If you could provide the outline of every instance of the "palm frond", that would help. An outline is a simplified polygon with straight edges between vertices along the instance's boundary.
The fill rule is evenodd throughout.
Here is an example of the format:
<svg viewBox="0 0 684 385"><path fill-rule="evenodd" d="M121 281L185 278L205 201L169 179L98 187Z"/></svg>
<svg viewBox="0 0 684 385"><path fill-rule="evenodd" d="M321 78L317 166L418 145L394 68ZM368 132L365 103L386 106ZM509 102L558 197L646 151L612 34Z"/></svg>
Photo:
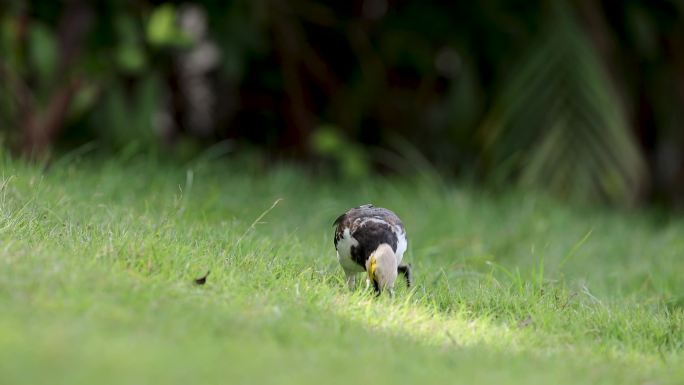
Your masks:
<svg viewBox="0 0 684 385"><path fill-rule="evenodd" d="M495 171L526 184L545 188L564 196L590 200L605 200L613 202L633 202L645 180L646 169L643 157L632 135L621 103L616 95L611 82L589 40L567 11L563 11L547 26L547 30L506 80L483 127L486 153Z"/></svg>

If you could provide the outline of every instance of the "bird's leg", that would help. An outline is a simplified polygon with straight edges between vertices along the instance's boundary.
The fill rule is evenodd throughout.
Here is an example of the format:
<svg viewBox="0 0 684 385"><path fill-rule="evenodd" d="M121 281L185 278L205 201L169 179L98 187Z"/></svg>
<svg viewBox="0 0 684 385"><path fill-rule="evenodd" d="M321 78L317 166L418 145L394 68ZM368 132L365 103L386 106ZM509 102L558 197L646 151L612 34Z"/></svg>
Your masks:
<svg viewBox="0 0 684 385"><path fill-rule="evenodd" d="M381 295L382 291L377 281L373 281L374 292L375 292L376 297L379 297Z"/></svg>
<svg viewBox="0 0 684 385"><path fill-rule="evenodd" d="M412 268L411 264L406 264L408 265L399 265L398 268L398 273L402 274L405 278L407 285L407 287L411 287L413 282L412 277Z"/></svg>
<svg viewBox="0 0 684 385"><path fill-rule="evenodd" d="M345 270L346 280L349 289L353 291L356 287L356 273L351 271Z"/></svg>

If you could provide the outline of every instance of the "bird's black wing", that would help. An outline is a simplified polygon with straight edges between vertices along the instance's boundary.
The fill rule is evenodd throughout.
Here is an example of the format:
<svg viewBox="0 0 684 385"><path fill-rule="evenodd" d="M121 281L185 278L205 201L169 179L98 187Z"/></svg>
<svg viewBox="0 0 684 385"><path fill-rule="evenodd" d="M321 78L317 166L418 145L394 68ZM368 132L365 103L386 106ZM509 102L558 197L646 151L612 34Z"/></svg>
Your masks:
<svg viewBox="0 0 684 385"><path fill-rule="evenodd" d="M362 220L365 218L361 218L355 222L356 226L352 226L351 233L352 237L356 239L359 244L351 248L351 258L358 264L365 268L366 262L372 253L376 250L378 246L384 243L389 244L393 251L397 250L398 239L390 224L384 220ZM370 217L374 219L382 219L375 217Z"/></svg>

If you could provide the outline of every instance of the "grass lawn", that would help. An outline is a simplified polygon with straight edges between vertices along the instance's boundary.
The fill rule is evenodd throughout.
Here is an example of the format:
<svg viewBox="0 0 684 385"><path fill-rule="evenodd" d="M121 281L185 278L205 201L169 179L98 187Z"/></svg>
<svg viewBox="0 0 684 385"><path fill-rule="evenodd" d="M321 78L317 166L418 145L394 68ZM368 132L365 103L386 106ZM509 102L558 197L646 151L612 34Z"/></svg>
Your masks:
<svg viewBox="0 0 684 385"><path fill-rule="evenodd" d="M623 213L564 205L539 196L514 192L496 196L458 185L445 186L427 179L382 179L360 183L310 178L290 167L265 170L255 166L195 162L182 167L144 160L59 162L43 173L40 168L5 159L0 161L0 384L274 383L371 384L421 383L572 384L684 384L684 222L642 213ZM400 284L395 298L375 298L364 290L348 292L333 249L331 221L346 208L370 202L393 209L403 218L410 239L406 259L414 265L416 287L410 291ZM199 286L192 280L210 270L206 285Z"/></svg>

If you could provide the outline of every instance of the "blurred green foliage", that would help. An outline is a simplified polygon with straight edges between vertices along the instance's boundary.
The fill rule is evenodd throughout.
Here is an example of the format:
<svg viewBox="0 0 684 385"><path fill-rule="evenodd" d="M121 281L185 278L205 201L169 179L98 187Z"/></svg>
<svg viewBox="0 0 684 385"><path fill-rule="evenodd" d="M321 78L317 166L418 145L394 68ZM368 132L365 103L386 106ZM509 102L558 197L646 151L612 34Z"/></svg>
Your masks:
<svg viewBox="0 0 684 385"><path fill-rule="evenodd" d="M339 129L333 126L322 126L313 132L311 139L311 145L314 153L333 163L338 169L342 177L351 178L360 178L367 177L369 173L367 156L364 150L356 143L350 141L342 137Z"/></svg>
<svg viewBox="0 0 684 385"><path fill-rule="evenodd" d="M175 2L98 0L94 1L7 1L0 9L0 133L22 155L41 160L55 148L68 148L95 141L102 149L174 152L179 145L201 149L229 139L240 146L257 146L269 153L316 162L346 177L362 177L374 169L404 172L395 162L386 162L387 148L408 159L406 147L392 148L392 143L407 143L445 175L473 175L496 184L513 182L550 190L564 197L629 204L650 200L678 201L684 186L684 9L677 1L511 1L463 2L364 0L337 2L254 0Z"/></svg>
<svg viewBox="0 0 684 385"><path fill-rule="evenodd" d="M625 113L605 70L584 33L568 15L564 8L558 8L552 23L546 26L541 38L505 82L486 123L487 153L495 164L506 165L498 170L506 179L515 174L524 183L534 186L544 185L558 193L590 199L605 199L618 202L629 202L634 200L644 179L645 163L627 122Z"/></svg>

